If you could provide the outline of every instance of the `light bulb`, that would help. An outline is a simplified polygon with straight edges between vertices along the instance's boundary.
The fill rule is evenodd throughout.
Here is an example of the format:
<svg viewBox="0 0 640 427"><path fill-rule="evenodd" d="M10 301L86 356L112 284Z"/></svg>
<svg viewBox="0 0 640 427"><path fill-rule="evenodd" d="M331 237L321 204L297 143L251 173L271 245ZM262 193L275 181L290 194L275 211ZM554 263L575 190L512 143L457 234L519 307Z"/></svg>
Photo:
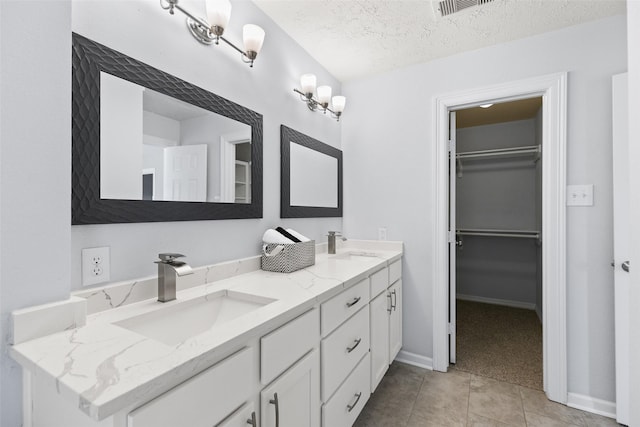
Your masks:
<svg viewBox="0 0 640 427"><path fill-rule="evenodd" d="M232 7L229 0L206 0L206 7L208 23L212 27L220 27L218 31L212 30L218 35L222 35L222 33L227 26L229 21Z"/></svg>
<svg viewBox="0 0 640 427"><path fill-rule="evenodd" d="M260 51L262 47L264 40L265 34L264 30L260 27L256 25L252 24L246 24L243 28L243 37L245 52L251 59L254 59Z"/></svg>
<svg viewBox="0 0 640 427"><path fill-rule="evenodd" d="M332 107L334 112L338 114L343 112L345 107L346 101L346 97L342 96L334 96L332 99Z"/></svg>
<svg viewBox="0 0 640 427"><path fill-rule="evenodd" d="M331 98L331 92L332 90L330 86L318 86L317 91L318 101L323 107L328 105Z"/></svg>
<svg viewBox="0 0 640 427"><path fill-rule="evenodd" d="M302 75L300 80L302 92L306 95L315 93L316 83L316 76L313 74L305 74L303 75Z"/></svg>

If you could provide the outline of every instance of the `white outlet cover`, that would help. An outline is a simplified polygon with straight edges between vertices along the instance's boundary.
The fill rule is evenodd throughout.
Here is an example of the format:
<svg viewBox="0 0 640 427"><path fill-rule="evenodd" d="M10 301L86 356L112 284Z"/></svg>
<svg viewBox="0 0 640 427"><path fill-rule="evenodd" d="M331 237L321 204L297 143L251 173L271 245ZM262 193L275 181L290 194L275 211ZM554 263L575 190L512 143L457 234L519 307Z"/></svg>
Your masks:
<svg viewBox="0 0 640 427"><path fill-rule="evenodd" d="M88 286L109 281L110 279L110 247L98 247L96 248L88 248L82 249L82 286ZM99 263L94 262L95 259L100 259ZM100 271L100 274L96 274L96 271Z"/></svg>
<svg viewBox="0 0 640 427"><path fill-rule="evenodd" d="M594 202L594 187L592 183L587 185L567 185L567 206L593 206Z"/></svg>

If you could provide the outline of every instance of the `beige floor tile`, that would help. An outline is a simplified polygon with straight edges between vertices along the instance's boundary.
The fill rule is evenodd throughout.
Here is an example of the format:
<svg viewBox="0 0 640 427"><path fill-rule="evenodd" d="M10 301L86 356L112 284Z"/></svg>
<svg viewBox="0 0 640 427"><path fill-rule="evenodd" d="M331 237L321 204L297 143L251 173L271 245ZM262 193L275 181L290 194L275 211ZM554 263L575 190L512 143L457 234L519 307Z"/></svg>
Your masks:
<svg viewBox="0 0 640 427"><path fill-rule="evenodd" d="M525 422L522 401L519 391L519 386L487 378L472 375L471 379L469 401L469 412L514 426L525 426Z"/></svg>
<svg viewBox="0 0 640 427"><path fill-rule="evenodd" d="M468 396L470 377L468 373L452 372L447 373L435 372L429 372L425 376L419 393L414 405L412 415L415 415L415 419L424 421L426 420L435 425L466 425L468 402Z"/></svg>
<svg viewBox="0 0 640 427"><path fill-rule="evenodd" d="M524 409L527 414L533 413L566 423L585 427L586 423L583 417L584 412L552 401L548 400L544 392L523 387L520 390L522 398Z"/></svg>
<svg viewBox="0 0 640 427"><path fill-rule="evenodd" d="M400 427L405 425L409 418L422 384L424 375L429 371L400 363L393 363L385 376L373 394L354 425L356 427Z"/></svg>
<svg viewBox="0 0 640 427"><path fill-rule="evenodd" d="M488 418L473 413L470 411L467 422L467 427L507 427L510 425Z"/></svg>
<svg viewBox="0 0 640 427"><path fill-rule="evenodd" d="M611 427L620 426L615 419L610 418L586 412L583 412L583 419L585 420L585 424L589 427Z"/></svg>
<svg viewBox="0 0 640 427"><path fill-rule="evenodd" d="M527 427L580 427L575 424L571 424L541 415L533 413L525 413Z"/></svg>
<svg viewBox="0 0 640 427"><path fill-rule="evenodd" d="M465 427L465 422L458 420L450 420L426 416L413 412L406 426L407 427Z"/></svg>

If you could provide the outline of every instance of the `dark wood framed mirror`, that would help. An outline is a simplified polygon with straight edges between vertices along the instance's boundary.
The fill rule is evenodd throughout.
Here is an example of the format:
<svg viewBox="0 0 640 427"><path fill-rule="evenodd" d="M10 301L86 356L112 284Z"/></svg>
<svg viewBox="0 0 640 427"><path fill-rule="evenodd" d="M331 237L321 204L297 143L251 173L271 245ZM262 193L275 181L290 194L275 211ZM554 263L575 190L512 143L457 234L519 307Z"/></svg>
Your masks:
<svg viewBox="0 0 640 427"><path fill-rule="evenodd" d="M262 115L178 78L74 33L73 37L72 124L72 224L93 224L262 218L262 198L263 142ZM153 129L177 128L190 130L169 138L146 130L153 125ZM122 100L105 91L114 87L122 89L135 100ZM196 168L195 177L177 173L202 161L207 165ZM161 157L155 160L157 167L148 167L147 147ZM194 123L205 120L208 124L196 128ZM132 105L145 109L127 111ZM245 157L241 161L233 155L237 153ZM136 122L123 124L120 119ZM175 156L176 151L189 153ZM189 145L183 151L175 148ZM226 144L226 148L210 144ZM162 113L169 108L172 113ZM201 154L190 154L194 150Z"/></svg>
<svg viewBox="0 0 640 427"><path fill-rule="evenodd" d="M281 125L281 218L326 217L341 217L343 208L342 186L343 180L343 164L342 151L299 132L286 126Z"/></svg>

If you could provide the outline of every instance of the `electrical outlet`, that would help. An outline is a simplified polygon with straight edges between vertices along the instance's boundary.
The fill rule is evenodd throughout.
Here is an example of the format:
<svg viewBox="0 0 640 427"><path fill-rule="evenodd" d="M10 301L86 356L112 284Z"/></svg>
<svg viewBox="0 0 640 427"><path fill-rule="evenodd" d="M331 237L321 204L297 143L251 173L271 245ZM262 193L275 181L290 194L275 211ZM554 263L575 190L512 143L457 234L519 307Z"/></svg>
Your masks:
<svg viewBox="0 0 640 427"><path fill-rule="evenodd" d="M82 250L82 285L85 286L106 282L110 280L110 247L98 247L96 248L86 248Z"/></svg>
<svg viewBox="0 0 640 427"><path fill-rule="evenodd" d="M387 240L387 228L385 227L380 227L378 230L378 240L383 241Z"/></svg>

